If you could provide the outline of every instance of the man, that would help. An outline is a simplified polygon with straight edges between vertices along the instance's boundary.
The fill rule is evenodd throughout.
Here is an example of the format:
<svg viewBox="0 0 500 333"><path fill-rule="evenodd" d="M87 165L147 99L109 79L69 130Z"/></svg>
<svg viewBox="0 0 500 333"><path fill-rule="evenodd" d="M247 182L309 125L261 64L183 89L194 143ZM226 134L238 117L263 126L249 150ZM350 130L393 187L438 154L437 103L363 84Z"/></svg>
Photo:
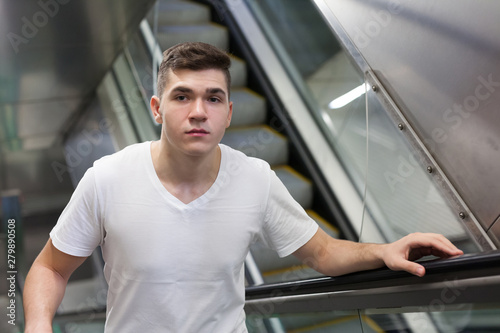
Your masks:
<svg viewBox="0 0 500 333"><path fill-rule="evenodd" d="M244 260L251 244L258 241L276 250L280 256L293 254L320 272L331 276L388 265L393 270L405 270L419 276L426 274L422 266L409 260L432 254L443 257L463 254L445 238L435 234L412 234L394 243L381 245L355 243L331 238L317 226L291 197L267 163L245 155L219 143L231 120L229 57L223 52L205 43L184 43L165 51L158 78L158 95L151 98L151 107L155 120L162 125L160 141L132 145L117 153L99 160L85 174L51 234L48 243L35 261L27 277L24 296L27 332L51 332L51 321L64 293L70 274L100 245L106 265L104 271L109 287L107 305L106 332L246 332L244 310Z"/></svg>

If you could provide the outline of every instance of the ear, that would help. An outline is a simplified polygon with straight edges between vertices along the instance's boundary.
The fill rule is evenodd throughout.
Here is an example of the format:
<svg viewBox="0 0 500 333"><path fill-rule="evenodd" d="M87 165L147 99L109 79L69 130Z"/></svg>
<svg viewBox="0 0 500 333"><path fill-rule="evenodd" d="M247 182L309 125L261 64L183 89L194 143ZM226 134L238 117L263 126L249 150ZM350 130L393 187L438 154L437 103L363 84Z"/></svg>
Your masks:
<svg viewBox="0 0 500 333"><path fill-rule="evenodd" d="M151 111L152 109L153 116L155 120L158 124L162 124L163 122L162 116L160 110L160 99L156 96L152 96L150 103Z"/></svg>
<svg viewBox="0 0 500 333"><path fill-rule="evenodd" d="M228 128L230 125L231 120L232 116L233 108L233 102L229 102L229 110L227 120L226 128Z"/></svg>

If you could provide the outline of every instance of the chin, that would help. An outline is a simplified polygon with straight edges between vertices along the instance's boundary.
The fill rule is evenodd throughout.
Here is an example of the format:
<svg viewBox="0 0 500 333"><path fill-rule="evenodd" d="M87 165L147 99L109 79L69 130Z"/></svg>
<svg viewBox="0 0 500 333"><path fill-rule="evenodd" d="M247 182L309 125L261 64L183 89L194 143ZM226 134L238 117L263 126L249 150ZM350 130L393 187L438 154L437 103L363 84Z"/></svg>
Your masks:
<svg viewBox="0 0 500 333"><path fill-rule="evenodd" d="M192 145L194 146L186 147L185 151L187 155L194 156L204 156L209 154L213 152L217 147L217 145L213 146L214 145L207 146L209 145Z"/></svg>

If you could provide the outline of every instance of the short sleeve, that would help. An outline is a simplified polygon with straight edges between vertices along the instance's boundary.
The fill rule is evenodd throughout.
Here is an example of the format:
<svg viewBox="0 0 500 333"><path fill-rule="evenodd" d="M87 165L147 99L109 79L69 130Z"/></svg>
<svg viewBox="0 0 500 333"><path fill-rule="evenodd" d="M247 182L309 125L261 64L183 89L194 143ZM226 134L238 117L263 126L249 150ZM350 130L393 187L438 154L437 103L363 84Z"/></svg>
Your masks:
<svg viewBox="0 0 500 333"><path fill-rule="evenodd" d="M271 171L269 195L263 229L263 233L261 237L265 245L276 251L281 258L291 254L297 250L311 239L317 231L318 227L317 223L312 219L308 215L299 203L295 201L279 178Z"/></svg>
<svg viewBox="0 0 500 333"><path fill-rule="evenodd" d="M70 255L82 257L90 256L95 248L102 242L102 231L97 192L95 184L94 169L90 167L80 181L67 205L60 216L56 225L50 233L51 240L55 247L59 250Z"/></svg>

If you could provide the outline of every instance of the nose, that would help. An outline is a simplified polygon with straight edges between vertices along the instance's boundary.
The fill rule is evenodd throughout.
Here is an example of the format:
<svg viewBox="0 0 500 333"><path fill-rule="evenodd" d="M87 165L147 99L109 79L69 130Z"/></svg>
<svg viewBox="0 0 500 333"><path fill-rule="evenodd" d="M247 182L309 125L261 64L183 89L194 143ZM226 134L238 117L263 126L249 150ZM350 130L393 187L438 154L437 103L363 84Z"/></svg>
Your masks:
<svg viewBox="0 0 500 333"><path fill-rule="evenodd" d="M191 110L189 117L190 119L200 121L204 121L207 119L207 115L204 103L202 99L197 99L193 105L193 107Z"/></svg>

